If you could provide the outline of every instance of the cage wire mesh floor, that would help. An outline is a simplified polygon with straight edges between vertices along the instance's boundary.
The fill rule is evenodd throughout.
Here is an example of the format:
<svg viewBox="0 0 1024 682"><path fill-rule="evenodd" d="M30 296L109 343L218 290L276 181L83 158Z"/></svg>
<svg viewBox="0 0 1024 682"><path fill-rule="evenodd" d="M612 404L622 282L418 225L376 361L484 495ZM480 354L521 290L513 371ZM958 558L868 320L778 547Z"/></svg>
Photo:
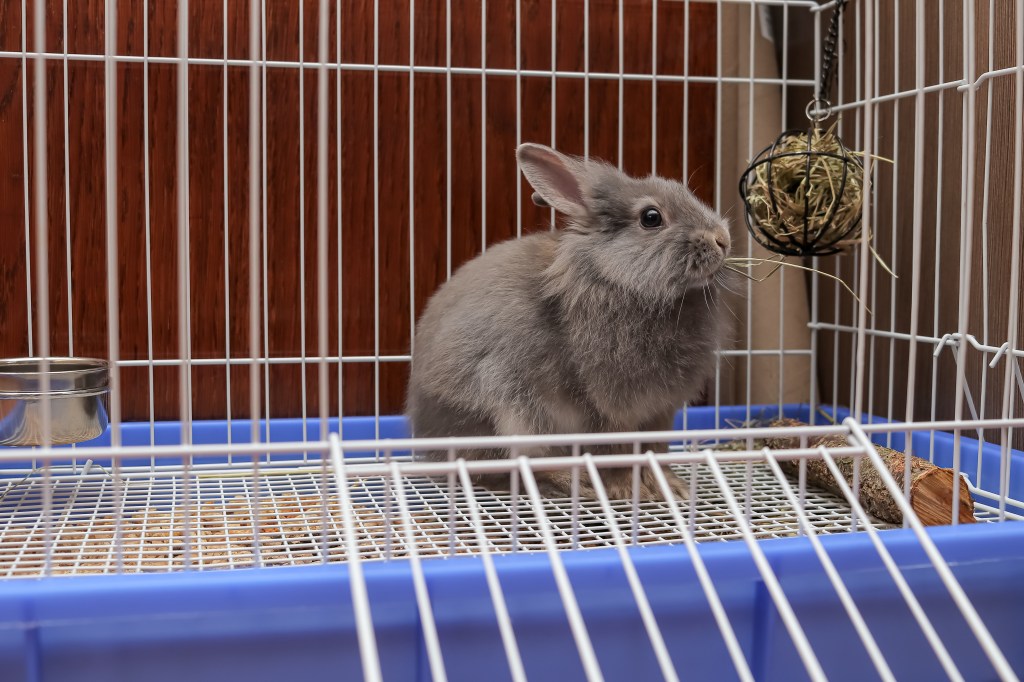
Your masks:
<svg viewBox="0 0 1024 682"><path fill-rule="evenodd" d="M324 560L339 562L347 560L343 515L333 474L316 463L263 470L255 483L250 465L195 469L185 478L180 467L122 467L118 484L110 470L102 467L52 467L48 474L38 470L6 482L0 497L0 576L35 577L45 572L47 542L52 548L49 570L54 575L102 574L122 571L131 573L311 564ZM629 542L641 545L683 542L680 517L697 542L739 540L741 526L731 514L707 465L675 467L684 478L696 471L696 499L679 505L677 517L666 502L610 501L617 525ZM402 481L416 554L423 557L480 553L470 500L458 483L449 491L446 479L403 477ZM349 489L361 560L404 558L410 553L393 478L356 476L357 464L349 468ZM799 533L798 518L780 483L765 464L739 462L720 464L756 538L793 536ZM536 513L528 497L474 488L474 496L488 550L495 553L542 551L546 549ZM599 501L581 501L575 507L570 499L544 499L544 510L558 549L614 547L616 534ZM839 533L852 531L850 504L830 493L807 485L803 508L816 533ZM116 543L116 509L120 508L120 559ZM870 518L875 529L893 527ZM258 535L259 557L252 551ZM52 523L46 525L47 505ZM50 485L50 500L43 492Z"/></svg>

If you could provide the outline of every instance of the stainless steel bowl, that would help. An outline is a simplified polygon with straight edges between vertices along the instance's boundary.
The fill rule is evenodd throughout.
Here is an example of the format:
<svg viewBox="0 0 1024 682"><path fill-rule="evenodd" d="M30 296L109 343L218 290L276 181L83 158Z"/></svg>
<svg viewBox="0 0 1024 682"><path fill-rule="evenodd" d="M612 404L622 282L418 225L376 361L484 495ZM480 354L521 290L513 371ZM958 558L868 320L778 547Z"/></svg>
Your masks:
<svg viewBox="0 0 1024 682"><path fill-rule="evenodd" d="M101 435L108 426L106 403L109 390L108 363L103 360L79 358L50 358L45 376L49 377L50 431L50 442L55 445L83 442ZM43 382L42 361L36 357L15 359L0 359L0 446L31 446L43 444Z"/></svg>

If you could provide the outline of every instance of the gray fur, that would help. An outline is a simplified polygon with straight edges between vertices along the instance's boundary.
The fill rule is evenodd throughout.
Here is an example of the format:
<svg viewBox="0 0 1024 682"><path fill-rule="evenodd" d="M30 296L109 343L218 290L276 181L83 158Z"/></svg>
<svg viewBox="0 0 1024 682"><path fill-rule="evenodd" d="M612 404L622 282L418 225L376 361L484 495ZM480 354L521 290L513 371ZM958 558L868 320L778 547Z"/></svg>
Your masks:
<svg viewBox="0 0 1024 682"><path fill-rule="evenodd" d="M424 437L667 430L676 409L698 398L715 367L715 353L727 332L725 302L721 300L722 263L730 245L727 223L677 182L658 177L630 178L610 165L561 155L538 145L522 145L518 153L521 166L540 198L556 208L569 206L573 214L565 230L540 233L496 245L464 265L434 295L418 323L407 402L414 437ZM629 497L631 480L628 472L601 475L612 497ZM638 217L648 205L661 209L665 225L654 230L642 228ZM539 476L546 495L568 495L568 477ZM571 173L584 206L558 193L566 184L565 170ZM661 498L647 469L640 486L643 498ZM508 451L462 453L466 458L507 457ZM670 474L671 488L684 497L683 483ZM520 453L535 456L564 453L537 450ZM584 476L582 495L594 495ZM447 453L424 453L434 459L447 459Z"/></svg>

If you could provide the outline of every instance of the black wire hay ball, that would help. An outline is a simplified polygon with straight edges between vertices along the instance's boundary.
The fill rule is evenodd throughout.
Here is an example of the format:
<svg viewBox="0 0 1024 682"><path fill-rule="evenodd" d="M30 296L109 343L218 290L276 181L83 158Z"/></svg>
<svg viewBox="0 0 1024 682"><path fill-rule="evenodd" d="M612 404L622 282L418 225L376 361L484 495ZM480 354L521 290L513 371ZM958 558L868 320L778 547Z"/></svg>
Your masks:
<svg viewBox="0 0 1024 682"><path fill-rule="evenodd" d="M806 257L836 254L853 244L859 238L863 197L863 167L860 154L848 150L834 133L834 128L824 131L815 126L808 131L791 130L783 133L754 159L741 177L739 189L746 207L745 220L752 237L765 248L781 255Z"/></svg>

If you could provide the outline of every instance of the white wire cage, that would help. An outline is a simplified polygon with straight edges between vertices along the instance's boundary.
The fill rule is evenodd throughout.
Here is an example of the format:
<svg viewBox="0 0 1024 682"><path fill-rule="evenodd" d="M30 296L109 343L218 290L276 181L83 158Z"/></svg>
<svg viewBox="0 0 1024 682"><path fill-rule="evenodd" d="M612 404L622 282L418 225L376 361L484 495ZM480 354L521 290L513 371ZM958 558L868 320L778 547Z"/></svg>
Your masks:
<svg viewBox="0 0 1024 682"><path fill-rule="evenodd" d="M475 252L555 220L530 204L510 150L531 138L641 172L676 174L733 222L733 239L750 255L732 187L746 161L801 113L821 71L819 45L835 2L737 0L396 2L179 3L174 7L107 1L103 7L41 2L6 2L0 64L11 83L3 121L12 212L6 219L5 356L91 355L109 360L109 430L93 444L49 447L60 420L45 371L37 404L44 446L4 451L0 572L5 578L65 576L70 593L130 594L124 574L157 573L151 590L179 596L187 615L150 594L110 618L58 610L36 628L74 638L99 625L110 637L93 649L133 647L126 629L147 621L213 622L217 652L192 644L191 671L238 659L225 640L242 619L289 621L250 627L251 642L280 641L294 616L319 649L246 655L252 676L345 669L369 679L707 677L849 679L1014 679L1022 664L1013 619L1024 599L1012 578L1024 501L1017 413L1024 390L1019 363L1024 14L1015 2L850 2L842 24L836 104L840 134L876 168L864 212L873 247L900 275L892 280L867 248L810 264L847 280L865 307L824 276L787 274L746 287L736 302L737 333L721 353L704 406L682 406L668 453L643 452L648 433L409 441L394 397L414 348L415 319L432 290ZM880 444L951 468L966 478L976 522L927 531L901 491L906 481L882 475L903 521L874 519L861 504L859 473L832 493L807 483L806 461L821 461L837 476L838 457L881 467ZM666 463L690 485L689 501L614 499L543 499L535 475L562 468L577 480L607 466L659 474ZM568 446L574 457L472 462L458 454L481 443L516 450L534 444ZM85 665L82 676L156 679L176 669L165 657ZM25 668L24 680L61 668L61 650L16 640L41 666ZM511 491L474 488L472 475L509 472ZM451 449L450 463L415 462L410 450ZM10 600L40 599L26 581L6 580ZM304 590L326 585L346 597L329 608ZM236 604L202 600L225 585L250 597ZM201 574L193 589L173 580L202 569L254 569ZM782 431L768 423L785 414L810 425ZM589 445L620 444L621 454L591 457ZM765 449L764 438L798 438L792 448ZM812 438L844 435L847 445L815 447ZM268 599L263 591L284 586L292 601ZM28 622L20 613L7 621L20 633Z"/></svg>

